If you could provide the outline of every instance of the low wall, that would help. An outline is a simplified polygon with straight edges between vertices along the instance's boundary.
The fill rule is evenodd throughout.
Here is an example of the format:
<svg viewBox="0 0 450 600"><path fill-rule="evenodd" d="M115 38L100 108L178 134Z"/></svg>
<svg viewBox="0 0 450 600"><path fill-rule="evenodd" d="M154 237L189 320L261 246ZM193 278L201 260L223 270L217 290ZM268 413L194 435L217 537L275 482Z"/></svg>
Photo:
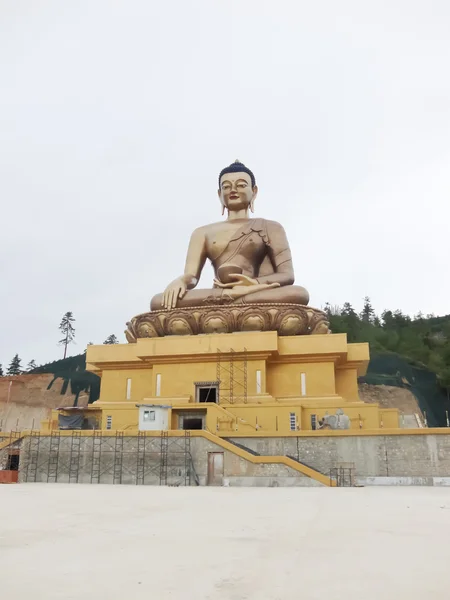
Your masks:
<svg viewBox="0 0 450 600"><path fill-rule="evenodd" d="M354 435L322 435L256 438L238 437L228 439L239 447L267 456L290 456L326 475L341 463L354 463L356 482L365 485L447 485L450 477L450 432L426 433L420 429L420 434ZM49 436L27 437L23 441L20 457L20 481L145 484L159 485L161 473L161 438L153 436L140 437L133 435L119 437L104 435L99 437L62 435L59 439L59 451L55 451L56 439ZM204 437L192 436L187 443L185 436L169 437L167 457L167 484L172 485L207 484L209 452L221 452L224 456L223 484L231 486L300 486L317 485L314 481L286 465L272 463L256 464Z"/></svg>
<svg viewBox="0 0 450 600"><path fill-rule="evenodd" d="M417 478L450 477L450 431L440 434L426 434L421 431L421 435L396 434L380 435L357 435L268 438L228 438L262 455L291 455L311 467L326 474L339 463L354 463L356 476L365 478L378 477L408 477Z"/></svg>
<svg viewBox="0 0 450 600"><path fill-rule="evenodd" d="M54 438L42 435L38 438L26 437L22 445L20 457L19 482L105 483L160 485L161 471L161 437L150 437L125 436L121 439L114 436L103 436L96 439L92 436L63 436ZM267 464L254 464L202 437L192 437L187 443L184 436L167 438L167 485L206 485L208 473L208 452L221 452L224 456L223 486L310 486L321 485L288 466L273 463ZM188 460L186 446L189 442Z"/></svg>

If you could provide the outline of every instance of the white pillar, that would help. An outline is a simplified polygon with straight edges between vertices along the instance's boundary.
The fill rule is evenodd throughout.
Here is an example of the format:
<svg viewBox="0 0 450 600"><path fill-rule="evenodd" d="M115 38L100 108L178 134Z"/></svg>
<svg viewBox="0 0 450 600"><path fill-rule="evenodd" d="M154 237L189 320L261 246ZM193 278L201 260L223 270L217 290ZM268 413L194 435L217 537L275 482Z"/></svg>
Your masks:
<svg viewBox="0 0 450 600"><path fill-rule="evenodd" d="M127 380L126 395L126 399L129 400L131 399L131 385L132 381L131 378L128 378Z"/></svg>
<svg viewBox="0 0 450 600"><path fill-rule="evenodd" d="M306 373L302 372L301 375L301 394L302 396L306 396Z"/></svg>
<svg viewBox="0 0 450 600"><path fill-rule="evenodd" d="M261 393L261 372L262 371L258 370L256 372L256 393L259 394Z"/></svg>
<svg viewBox="0 0 450 600"><path fill-rule="evenodd" d="M156 390L155 394L157 397L161 395L161 374L159 373L157 374L156 375Z"/></svg>

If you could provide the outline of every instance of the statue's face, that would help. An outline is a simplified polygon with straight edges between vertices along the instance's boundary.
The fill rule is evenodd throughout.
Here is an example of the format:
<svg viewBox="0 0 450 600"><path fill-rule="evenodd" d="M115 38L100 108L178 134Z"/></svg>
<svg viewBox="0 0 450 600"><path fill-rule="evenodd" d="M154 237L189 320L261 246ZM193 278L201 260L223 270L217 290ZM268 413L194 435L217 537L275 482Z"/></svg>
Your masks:
<svg viewBox="0 0 450 600"><path fill-rule="evenodd" d="M238 172L236 173L227 173L223 175L220 181L220 188L218 191L220 201L228 210L235 211L250 208L253 212L253 204L257 194L257 186L252 187L250 176L244 172Z"/></svg>

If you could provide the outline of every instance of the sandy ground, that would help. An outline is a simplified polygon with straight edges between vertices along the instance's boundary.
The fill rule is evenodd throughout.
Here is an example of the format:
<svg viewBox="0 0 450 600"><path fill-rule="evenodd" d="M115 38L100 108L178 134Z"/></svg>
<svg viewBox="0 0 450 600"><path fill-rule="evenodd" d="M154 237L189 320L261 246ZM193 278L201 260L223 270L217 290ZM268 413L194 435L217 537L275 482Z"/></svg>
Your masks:
<svg viewBox="0 0 450 600"><path fill-rule="evenodd" d="M99 598L129 600L149 599L306 600L314 599L353 600L437 600L450 598L450 488L371 488L357 489L293 488L176 488L47 484L0 485L0 597L14 600L87 599Z"/></svg>

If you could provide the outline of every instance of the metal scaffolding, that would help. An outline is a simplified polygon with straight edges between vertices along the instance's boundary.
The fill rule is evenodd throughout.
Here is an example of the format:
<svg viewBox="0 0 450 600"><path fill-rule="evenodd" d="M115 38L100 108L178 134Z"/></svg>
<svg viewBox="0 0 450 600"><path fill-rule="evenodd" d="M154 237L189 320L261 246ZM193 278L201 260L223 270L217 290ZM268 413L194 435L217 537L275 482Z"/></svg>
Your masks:
<svg viewBox="0 0 450 600"><path fill-rule="evenodd" d="M123 431L116 431L115 443L114 450L114 456L113 479L113 484L122 484L123 460L124 446Z"/></svg>
<svg viewBox="0 0 450 600"><path fill-rule="evenodd" d="M78 483L79 473L80 460L81 438L81 432L74 430L72 434L70 451L69 472L69 483Z"/></svg>
<svg viewBox="0 0 450 600"><path fill-rule="evenodd" d="M169 444L168 439L168 431L161 431L160 469L160 485L167 485L168 458L168 448Z"/></svg>
<svg viewBox="0 0 450 600"><path fill-rule="evenodd" d="M101 464L101 455L102 435L102 431L94 431L93 436L92 460L91 463L91 484L93 483L100 484Z"/></svg>
<svg viewBox="0 0 450 600"><path fill-rule="evenodd" d="M338 463L336 466L330 469L330 482L335 482L336 487L353 487L355 484L355 463Z"/></svg>
<svg viewBox="0 0 450 600"><path fill-rule="evenodd" d="M56 431L51 433L50 440L50 447L48 455L48 463L47 478L47 482L57 482L58 474L59 455L60 443L60 431Z"/></svg>
<svg viewBox="0 0 450 600"><path fill-rule="evenodd" d="M125 435L123 431L118 431L110 435L100 431L95 431L89 436L84 435L79 431L73 431L71 436L56 430L49 435L44 435L39 432L31 432L27 442L23 445L21 462L22 480L28 482L67 482L71 483L86 482L93 484L106 483L121 484L178 486L183 485L199 485L199 480L195 470L191 452L191 436L189 430L182 436L170 436L166 430L155 436L142 431L135 435Z"/></svg>
<svg viewBox="0 0 450 600"><path fill-rule="evenodd" d="M145 431L139 431L138 436L137 456L136 475L136 485L143 485L145 477L145 458L146 444Z"/></svg>
<svg viewBox="0 0 450 600"><path fill-rule="evenodd" d="M28 461L26 466L25 477L27 482L36 482L36 478L39 458L40 436L40 431L31 431L29 436L28 457Z"/></svg>
<svg viewBox="0 0 450 600"><path fill-rule="evenodd" d="M217 360L216 375L219 382L218 401L220 403L238 404L239 403L247 403L247 353L245 347L243 352L236 352L231 348L226 353L217 348Z"/></svg>

